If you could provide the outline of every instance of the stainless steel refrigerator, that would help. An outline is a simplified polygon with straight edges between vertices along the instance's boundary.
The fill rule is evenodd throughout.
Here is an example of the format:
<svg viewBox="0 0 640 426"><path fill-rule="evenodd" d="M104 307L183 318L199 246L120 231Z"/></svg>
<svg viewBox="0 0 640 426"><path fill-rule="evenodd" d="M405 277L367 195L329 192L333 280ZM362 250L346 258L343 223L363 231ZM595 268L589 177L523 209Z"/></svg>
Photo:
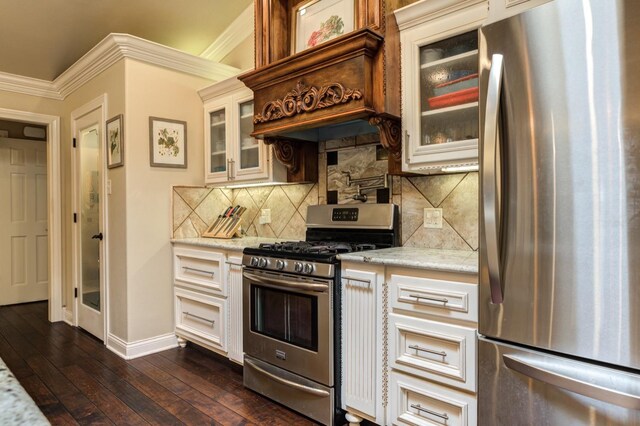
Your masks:
<svg viewBox="0 0 640 426"><path fill-rule="evenodd" d="M479 367L479 424L484 425L640 425L640 0L556 0L506 20L487 25L480 30L481 173Z"/></svg>

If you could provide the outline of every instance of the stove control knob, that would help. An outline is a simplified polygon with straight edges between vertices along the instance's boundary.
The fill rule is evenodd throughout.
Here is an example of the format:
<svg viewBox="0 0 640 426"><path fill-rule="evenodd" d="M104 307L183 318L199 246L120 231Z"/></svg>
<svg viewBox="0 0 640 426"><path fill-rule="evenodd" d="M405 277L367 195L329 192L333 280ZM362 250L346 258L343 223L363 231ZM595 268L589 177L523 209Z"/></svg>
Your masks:
<svg viewBox="0 0 640 426"><path fill-rule="evenodd" d="M260 258L258 262L258 266L262 268L264 268L267 264L267 259L265 258Z"/></svg>
<svg viewBox="0 0 640 426"><path fill-rule="evenodd" d="M284 269L285 265L285 262L282 260L277 260L275 265L276 269L280 270Z"/></svg>
<svg viewBox="0 0 640 426"><path fill-rule="evenodd" d="M258 265L258 259L255 257L251 257L250 261L250 265L254 267Z"/></svg>
<svg viewBox="0 0 640 426"><path fill-rule="evenodd" d="M308 274L311 274L314 270L314 265L309 263L305 264L304 265L304 272Z"/></svg>
<svg viewBox="0 0 640 426"><path fill-rule="evenodd" d="M302 263L298 262L295 262L294 267L294 271L298 273L301 273L303 271L303 267Z"/></svg>

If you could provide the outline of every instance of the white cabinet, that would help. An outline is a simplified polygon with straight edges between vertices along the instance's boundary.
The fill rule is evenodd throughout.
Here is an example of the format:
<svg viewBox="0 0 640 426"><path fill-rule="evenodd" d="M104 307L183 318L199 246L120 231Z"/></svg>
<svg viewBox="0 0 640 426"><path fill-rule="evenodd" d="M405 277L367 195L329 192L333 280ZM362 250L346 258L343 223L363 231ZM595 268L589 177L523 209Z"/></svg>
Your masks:
<svg viewBox="0 0 640 426"><path fill-rule="evenodd" d="M490 0L489 5L489 15L487 21L489 23L504 19L511 16L521 13L529 9L551 1L552 0Z"/></svg>
<svg viewBox="0 0 640 426"><path fill-rule="evenodd" d="M343 378L342 389L342 408L348 412L348 421L358 422L364 418L383 425L385 419L384 402L387 399L385 381L387 377L384 360L385 331L383 317L379 314L384 311L384 267L366 266L344 262L342 266L342 374Z"/></svg>
<svg viewBox="0 0 640 426"><path fill-rule="evenodd" d="M403 171L430 173L445 171L452 167L475 167L478 161L478 44L477 29L487 18L488 1L472 1L450 0L437 1L424 0L395 11L400 31L402 51L402 93L404 145Z"/></svg>
<svg viewBox="0 0 640 426"><path fill-rule="evenodd" d="M342 261L342 359L343 367L342 408L348 412L347 419L353 425L364 419L383 425L429 425L438 424L476 426L477 358L477 324L478 318L477 275L471 274L436 271Z"/></svg>
<svg viewBox="0 0 640 426"><path fill-rule="evenodd" d="M286 168L273 158L271 149L261 141L252 137L253 125L253 92L236 79L232 78L198 91L204 103L205 143L205 183L222 185L248 183L286 182Z"/></svg>
<svg viewBox="0 0 640 426"><path fill-rule="evenodd" d="M241 364L243 360L242 339L242 280L241 253L211 248L175 243L173 249L174 277L174 305L175 331L180 345L184 347L187 341L191 341L199 345L228 357L233 361Z"/></svg>
<svg viewBox="0 0 640 426"><path fill-rule="evenodd" d="M242 282L242 254L230 254L227 258L226 264L227 268L228 301L229 311L228 323L229 325L228 352L228 356L231 360L241 364L243 363L243 340L242 336L243 330L243 305L242 299L243 295Z"/></svg>

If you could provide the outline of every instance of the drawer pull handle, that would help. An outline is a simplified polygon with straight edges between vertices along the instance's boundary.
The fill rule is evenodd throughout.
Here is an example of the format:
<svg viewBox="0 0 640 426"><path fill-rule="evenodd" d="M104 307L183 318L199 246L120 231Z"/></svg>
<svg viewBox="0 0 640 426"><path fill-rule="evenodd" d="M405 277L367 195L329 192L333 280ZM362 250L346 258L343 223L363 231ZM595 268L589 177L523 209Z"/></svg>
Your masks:
<svg viewBox="0 0 640 426"><path fill-rule="evenodd" d="M415 350L416 352L420 351L421 352L425 352L429 353L443 357L443 359L446 358L447 354L445 351L438 351L426 348L421 347L417 345L410 345L409 348Z"/></svg>
<svg viewBox="0 0 640 426"><path fill-rule="evenodd" d="M232 266L236 266L240 267L244 266L242 264L233 262L225 261L226 264Z"/></svg>
<svg viewBox="0 0 640 426"><path fill-rule="evenodd" d="M421 416L420 412L425 412L434 416L441 418L446 421L449 419L448 415L445 413L440 413L424 408L419 404L411 404L410 407L415 409L419 412L417 414Z"/></svg>
<svg viewBox="0 0 640 426"><path fill-rule="evenodd" d="M213 278L215 275L215 273L211 271L204 270L190 267L184 266L183 265L183 269L186 271L188 271L202 274L206 275L210 275Z"/></svg>
<svg viewBox="0 0 640 426"><path fill-rule="evenodd" d="M445 306L449 301L447 298L429 297L416 294L409 294L409 297L413 298L418 299L418 301L422 299L431 301L436 302L443 303Z"/></svg>
<svg viewBox="0 0 640 426"><path fill-rule="evenodd" d="M342 279L345 280L350 281L354 281L366 284L370 289L371 285L371 280L363 279L347 276L343 276Z"/></svg>
<svg viewBox="0 0 640 426"><path fill-rule="evenodd" d="M214 327L215 325L215 320L212 320L196 315L185 311L185 312L182 313L186 316L192 317L208 323L211 323L211 326Z"/></svg>

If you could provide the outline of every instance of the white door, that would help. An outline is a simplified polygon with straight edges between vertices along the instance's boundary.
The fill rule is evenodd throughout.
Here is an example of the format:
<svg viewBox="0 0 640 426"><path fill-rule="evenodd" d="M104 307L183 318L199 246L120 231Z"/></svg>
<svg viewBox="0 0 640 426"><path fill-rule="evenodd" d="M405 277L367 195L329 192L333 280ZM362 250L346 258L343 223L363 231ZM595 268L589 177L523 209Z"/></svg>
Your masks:
<svg viewBox="0 0 640 426"><path fill-rule="evenodd" d="M16 139L0 138L0 305L23 303L48 299L48 221L47 184L47 142Z"/></svg>
<svg viewBox="0 0 640 426"><path fill-rule="evenodd" d="M76 245L77 301L78 325L100 339L104 339L104 302L103 257L103 218L101 204L103 200L101 195L103 163L102 150L103 142L101 121L101 111L98 109L76 120L75 125L76 133L75 166L76 236Z"/></svg>

